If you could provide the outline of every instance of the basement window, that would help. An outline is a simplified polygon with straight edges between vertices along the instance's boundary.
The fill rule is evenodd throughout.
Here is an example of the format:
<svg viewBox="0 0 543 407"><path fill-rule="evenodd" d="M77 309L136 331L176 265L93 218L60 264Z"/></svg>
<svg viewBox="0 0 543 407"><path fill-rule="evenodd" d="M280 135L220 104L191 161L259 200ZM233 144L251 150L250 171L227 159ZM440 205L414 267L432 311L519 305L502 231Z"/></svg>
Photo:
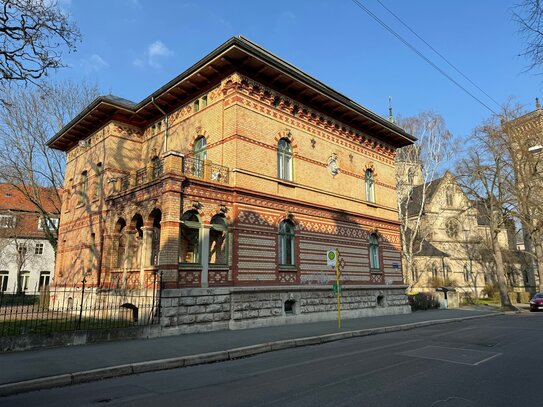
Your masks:
<svg viewBox="0 0 543 407"><path fill-rule="evenodd" d="M284 304L284 311L286 315L294 315L295 300L286 300Z"/></svg>

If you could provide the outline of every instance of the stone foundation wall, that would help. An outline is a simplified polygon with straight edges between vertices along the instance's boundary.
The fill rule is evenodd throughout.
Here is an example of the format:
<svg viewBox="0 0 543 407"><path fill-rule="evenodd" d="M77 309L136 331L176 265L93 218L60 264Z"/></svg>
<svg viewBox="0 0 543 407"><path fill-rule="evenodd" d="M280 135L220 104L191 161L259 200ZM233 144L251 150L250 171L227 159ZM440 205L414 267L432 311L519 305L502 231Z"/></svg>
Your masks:
<svg viewBox="0 0 543 407"><path fill-rule="evenodd" d="M199 332L224 329L239 329L296 323L335 320L337 316L337 297L329 286L305 287L247 287L172 289L164 290L162 294L162 314L161 325L169 334ZM341 317L344 319L410 313L410 309L404 287L384 287L344 286L341 296Z"/></svg>

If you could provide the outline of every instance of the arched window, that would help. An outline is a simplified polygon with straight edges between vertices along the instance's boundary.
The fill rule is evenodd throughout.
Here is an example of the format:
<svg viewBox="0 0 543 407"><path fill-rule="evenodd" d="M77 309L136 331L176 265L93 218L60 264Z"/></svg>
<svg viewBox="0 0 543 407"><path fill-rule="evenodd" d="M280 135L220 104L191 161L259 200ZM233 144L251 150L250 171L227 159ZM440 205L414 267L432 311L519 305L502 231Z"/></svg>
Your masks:
<svg viewBox="0 0 543 407"><path fill-rule="evenodd" d="M204 163L207 159L207 149L206 151L207 143L206 138L200 135L195 141L193 148L193 152L195 160L195 176L202 177L204 170Z"/></svg>
<svg viewBox="0 0 543 407"><path fill-rule="evenodd" d="M378 236L374 233L370 235L369 242L370 269L372 271L380 271L379 244Z"/></svg>
<svg viewBox="0 0 543 407"><path fill-rule="evenodd" d="M283 138L279 140L277 150L278 157L277 161L278 169L278 178L289 181L293 181L292 160L292 147L290 143L287 139Z"/></svg>
<svg viewBox="0 0 543 407"><path fill-rule="evenodd" d="M194 211L189 211L184 214L182 218L180 246L180 256L179 261L182 263L200 264L200 230L201 226L199 217Z"/></svg>
<svg viewBox="0 0 543 407"><path fill-rule="evenodd" d="M80 194L79 203L82 204L84 203L87 195L88 185L88 178L87 171L83 171L81 174L81 179Z"/></svg>
<svg viewBox="0 0 543 407"><path fill-rule="evenodd" d="M151 240L151 246L149 254L150 255L149 262L150 265L158 265L158 259L160 247L161 222L162 215L160 209L154 209L149 216L152 221Z"/></svg>
<svg viewBox="0 0 543 407"><path fill-rule="evenodd" d="M373 170L369 169L368 168L365 172L365 183L366 201L371 202L375 202L374 183L374 175Z"/></svg>
<svg viewBox="0 0 543 407"><path fill-rule="evenodd" d="M294 253L294 226L291 221L285 220L280 223L279 228L279 265L286 266L295 266Z"/></svg>
<svg viewBox="0 0 543 407"><path fill-rule="evenodd" d="M221 215L215 215L211 220L211 226L209 240L209 264L227 264L227 240L228 235L226 219Z"/></svg>
<svg viewBox="0 0 543 407"><path fill-rule="evenodd" d="M125 233L126 221L121 217L116 224L115 230L119 235L118 239L118 243L116 255L116 260L115 264L117 268L124 268L126 249L126 238Z"/></svg>

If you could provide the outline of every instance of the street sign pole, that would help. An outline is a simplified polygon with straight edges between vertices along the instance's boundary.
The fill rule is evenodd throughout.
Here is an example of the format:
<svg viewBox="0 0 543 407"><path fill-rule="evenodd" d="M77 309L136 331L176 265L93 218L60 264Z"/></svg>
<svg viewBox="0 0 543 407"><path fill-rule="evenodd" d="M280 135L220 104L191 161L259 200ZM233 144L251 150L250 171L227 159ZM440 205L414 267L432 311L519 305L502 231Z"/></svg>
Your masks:
<svg viewBox="0 0 543 407"><path fill-rule="evenodd" d="M335 264L336 272L336 277L337 297L338 317L338 329L342 328L341 327L341 311L340 290L341 292L340 285L339 264L339 253L337 249L336 250L336 260Z"/></svg>

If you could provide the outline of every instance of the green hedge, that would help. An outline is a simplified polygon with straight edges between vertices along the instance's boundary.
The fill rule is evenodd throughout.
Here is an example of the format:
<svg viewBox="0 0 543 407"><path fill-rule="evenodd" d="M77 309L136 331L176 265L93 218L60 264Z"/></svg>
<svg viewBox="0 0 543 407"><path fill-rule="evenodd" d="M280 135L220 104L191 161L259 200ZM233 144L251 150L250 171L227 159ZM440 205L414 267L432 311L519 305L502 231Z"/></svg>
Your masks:
<svg viewBox="0 0 543 407"><path fill-rule="evenodd" d="M5 306L22 306L35 305L39 304L39 295L26 295L23 293L21 294L0 294L0 307Z"/></svg>
<svg viewBox="0 0 543 407"><path fill-rule="evenodd" d="M438 300L430 293L418 293L408 295L408 301L412 311L422 310L435 309L439 308L440 304Z"/></svg>

